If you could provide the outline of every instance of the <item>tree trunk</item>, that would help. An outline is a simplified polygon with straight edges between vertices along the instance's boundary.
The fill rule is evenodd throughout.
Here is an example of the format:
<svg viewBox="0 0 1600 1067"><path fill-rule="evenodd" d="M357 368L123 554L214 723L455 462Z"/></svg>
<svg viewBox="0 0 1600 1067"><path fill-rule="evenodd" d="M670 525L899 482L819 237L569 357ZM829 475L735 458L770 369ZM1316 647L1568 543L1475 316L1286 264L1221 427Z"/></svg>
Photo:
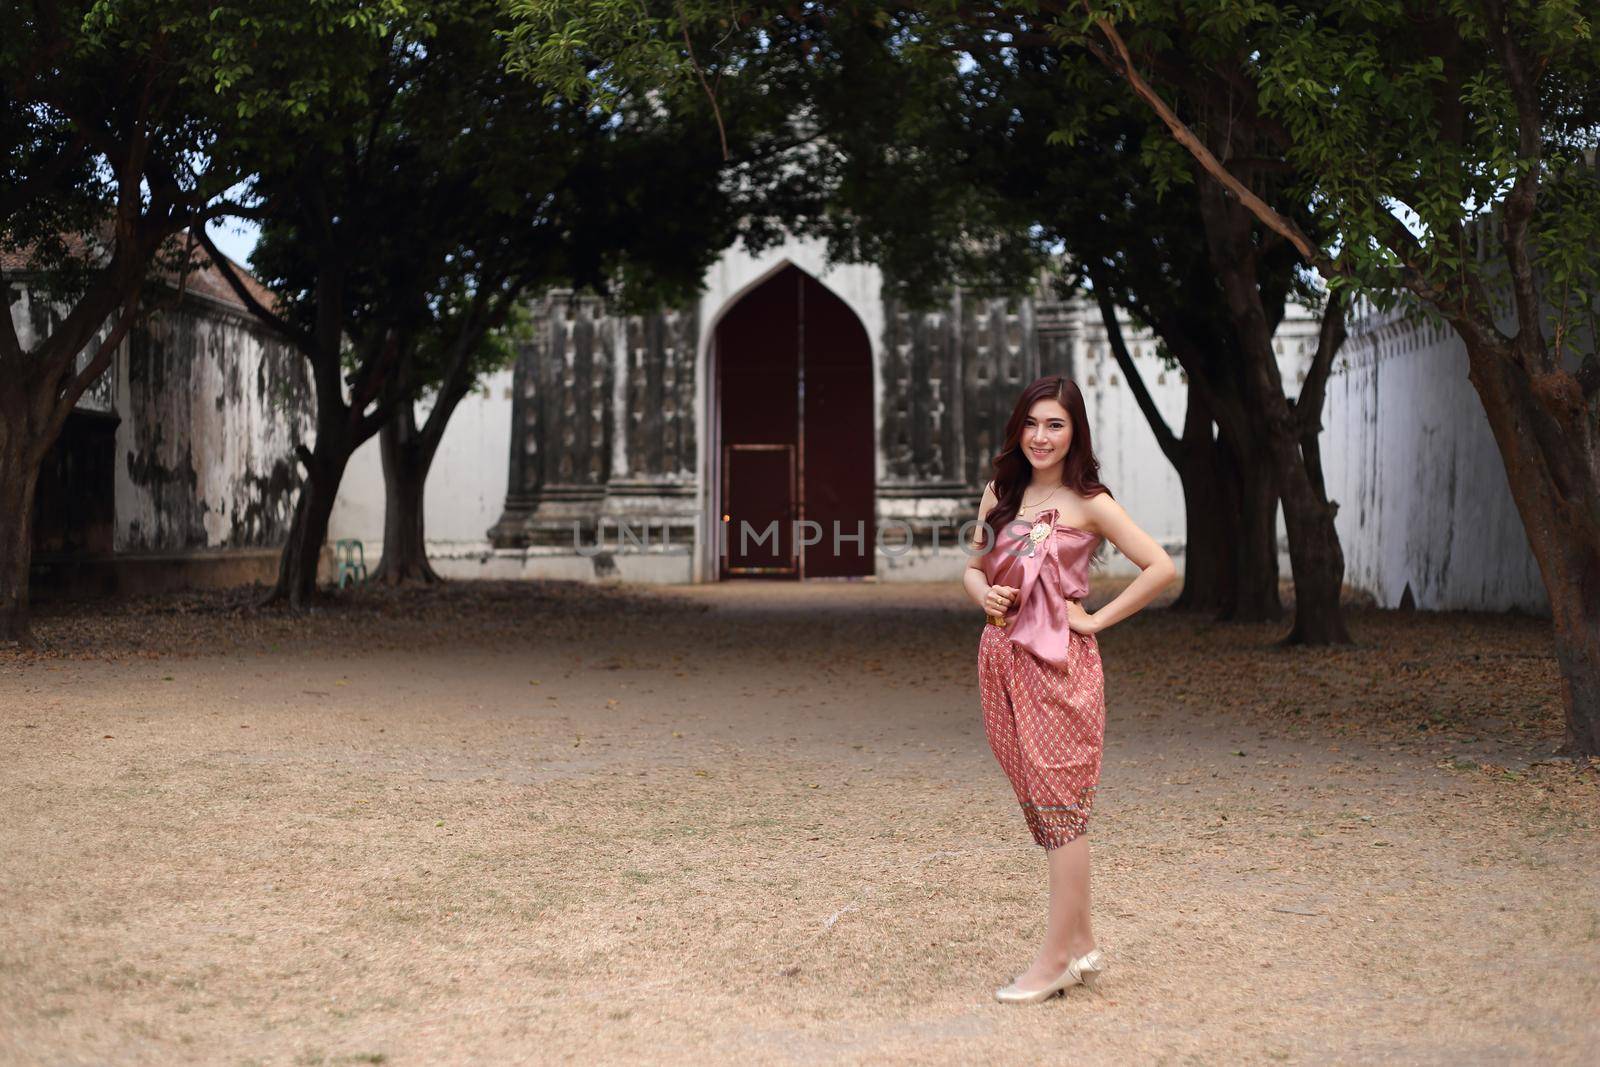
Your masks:
<svg viewBox="0 0 1600 1067"><path fill-rule="evenodd" d="M1600 757L1600 581L1594 581L1594 574L1600 567L1600 560L1590 556L1587 589L1576 584L1568 586L1560 599L1563 606L1551 605L1558 620L1555 626L1555 663L1562 674L1562 701L1566 706L1566 751L1577 757Z"/></svg>
<svg viewBox="0 0 1600 1067"><path fill-rule="evenodd" d="M30 447L33 442L26 415L26 401L21 397L7 395L0 399L0 643L16 642L31 645L29 585L33 539L33 508L35 488L42 460L39 449Z"/></svg>
<svg viewBox="0 0 1600 1067"><path fill-rule="evenodd" d="M1191 384L1191 404L1197 397L1216 429L1211 461L1214 468L1213 495L1196 496L1188 502L1213 515L1220 526L1225 563L1219 566L1227 580L1220 589L1213 616L1219 621L1275 621L1283 615L1278 590L1278 559L1276 535L1277 498L1270 475L1256 458L1260 452L1259 418L1244 386L1240 367L1245 358L1232 332L1224 338L1205 325L1186 328L1173 319L1162 319L1159 328L1162 337L1185 370ZM1194 337L1208 337L1206 344L1194 344Z"/></svg>
<svg viewBox="0 0 1600 1067"><path fill-rule="evenodd" d="M1184 369L1188 383L1185 422L1181 436L1173 434L1150 393L1125 342L1113 296L1101 277L1091 268L1090 277L1111 350L1163 454L1178 473L1185 503L1186 527L1182 589L1169 610L1217 614L1233 595L1234 563L1230 549L1230 511L1215 506L1220 491L1219 446L1212 433L1214 414L1208 401L1210 369L1207 347L1196 343L1194 332L1172 314L1157 318L1157 331Z"/></svg>
<svg viewBox="0 0 1600 1067"><path fill-rule="evenodd" d="M1351 643L1340 600L1344 570L1343 552L1333 525L1331 510L1315 501L1304 499L1291 506L1285 501L1284 514L1288 535L1296 602L1293 628L1283 641L1287 644L1318 644Z"/></svg>
<svg viewBox="0 0 1600 1067"><path fill-rule="evenodd" d="M1202 219L1210 252L1244 361L1243 380L1246 396L1257 417L1268 470L1283 508L1295 593L1294 622L1284 644L1351 643L1340 602L1345 562L1333 520L1334 512L1309 468L1301 448L1300 418L1285 395L1272 344L1272 327L1268 319L1257 275L1258 257L1253 238L1254 216L1225 193L1221 186L1201 175L1199 193Z"/></svg>
<svg viewBox="0 0 1600 1067"><path fill-rule="evenodd" d="M385 484L385 516L382 557L374 579L391 586L413 581L429 583L441 580L427 559L425 531L425 484L435 451L418 433L412 404L408 401L400 404L393 418L384 424L379 435Z"/></svg>
<svg viewBox="0 0 1600 1067"><path fill-rule="evenodd" d="M1553 643L1559 669L1566 724L1566 751L1575 756L1600 756L1600 471L1593 466L1595 453L1584 446L1595 438L1588 403L1574 376L1559 371L1531 379L1523 366L1539 366L1544 358L1534 353L1519 354L1468 341L1469 378L1478 393L1503 460L1512 496L1540 570L1552 611Z"/></svg>
<svg viewBox="0 0 1600 1067"><path fill-rule="evenodd" d="M1351 643L1340 600L1344 573L1344 559L1334 523L1334 509L1317 488L1305 461L1293 414L1282 391L1269 334L1246 346L1251 352L1251 369L1263 414L1268 463L1283 510L1295 590L1294 623L1284 642L1290 644Z"/></svg>
<svg viewBox="0 0 1600 1067"><path fill-rule="evenodd" d="M1277 532L1278 497L1271 476L1253 456L1259 455L1259 445L1241 444L1231 435L1219 435L1220 494L1214 505L1227 514L1234 579L1229 596L1220 607L1217 620L1247 623L1281 620L1284 610L1280 596Z"/></svg>
<svg viewBox="0 0 1600 1067"><path fill-rule="evenodd" d="M1233 557L1228 548L1228 526L1226 510L1215 506L1220 494L1218 459L1219 444L1214 440L1212 417L1200 396L1200 392L1192 383L1188 390L1184 429L1180 440L1182 453L1177 469L1185 502L1186 528L1183 586L1169 610L1216 616L1220 611L1233 584Z"/></svg>
<svg viewBox="0 0 1600 1067"><path fill-rule="evenodd" d="M307 462L307 477L300 488L289 534L282 553L277 581L267 603L285 603L291 610L300 611L311 606L315 597L318 568L339 486L350 456L350 449L325 440L319 431L317 448Z"/></svg>

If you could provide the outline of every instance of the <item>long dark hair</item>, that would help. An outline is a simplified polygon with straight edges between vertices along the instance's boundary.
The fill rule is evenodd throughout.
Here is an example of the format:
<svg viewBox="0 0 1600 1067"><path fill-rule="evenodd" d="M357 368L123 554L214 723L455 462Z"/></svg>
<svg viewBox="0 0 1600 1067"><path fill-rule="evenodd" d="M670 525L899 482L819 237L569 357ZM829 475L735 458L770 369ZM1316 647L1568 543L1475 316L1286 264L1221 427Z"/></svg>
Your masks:
<svg viewBox="0 0 1600 1067"><path fill-rule="evenodd" d="M1062 484L1085 498L1111 492L1099 479L1099 465L1093 451L1089 424L1081 391L1074 381L1063 375L1050 375L1038 379L1023 390L1006 425L1002 448L992 461L993 481L997 502L985 517L997 544L1001 531L1017 516L1024 493L1031 479L1031 465L1023 454L1021 440L1025 419L1035 403L1042 399L1054 399L1066 409L1071 423L1072 437L1062 468Z"/></svg>

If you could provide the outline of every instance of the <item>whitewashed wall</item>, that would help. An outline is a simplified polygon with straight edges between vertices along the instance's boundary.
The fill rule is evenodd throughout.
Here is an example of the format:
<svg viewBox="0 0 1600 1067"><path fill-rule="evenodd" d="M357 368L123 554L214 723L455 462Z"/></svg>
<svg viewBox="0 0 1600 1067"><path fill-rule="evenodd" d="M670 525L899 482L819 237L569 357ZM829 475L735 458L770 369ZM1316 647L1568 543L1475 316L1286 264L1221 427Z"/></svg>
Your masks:
<svg viewBox="0 0 1600 1067"><path fill-rule="evenodd" d="M1408 585L1418 608L1548 611L1547 601L1480 404L1466 377L1466 356L1458 340L1444 327L1409 324L1397 313L1368 313L1356 322L1329 379L1321 450L1330 495L1339 505L1337 524L1346 557L1346 582L1386 606L1398 605ZM1184 509L1180 480L1164 457L1109 349L1097 308L1079 302L1071 325L1073 365L1086 399L1103 477L1126 509L1183 564ZM440 570L464 576L486 574L480 562L492 554L485 533L498 519L505 498L511 411L509 370L488 381L486 390L465 400L452 422L429 480L426 502L430 550ZM819 277L859 315L874 346L875 412L882 409L877 369L884 327L880 274L873 267L827 267L819 246L792 244L755 258L732 251L711 271L701 304L700 389L707 380L707 356L717 319L743 293L788 262ZM381 555L384 484L375 440L362 448L350 464L333 517L332 536L364 540L370 565ZM1129 348L1170 429L1181 432L1188 390L1181 371L1162 368L1153 338L1124 323ZM1297 396L1316 343L1317 321L1302 309L1291 308L1275 343L1286 391ZM1281 574L1290 575L1281 512L1278 523ZM1109 573L1127 573L1132 566L1112 552L1107 562ZM713 435L702 426L698 434L703 450Z"/></svg>
<svg viewBox="0 0 1600 1067"><path fill-rule="evenodd" d="M278 547L287 535L301 473L294 445L312 440L312 398L309 378L299 355L271 338L239 309L191 296L179 310L165 310L124 342L113 367L115 407L121 419L117 432L115 551L160 552L206 548Z"/></svg>
<svg viewBox="0 0 1600 1067"><path fill-rule="evenodd" d="M512 373L508 369L486 378L457 408L443 438L425 489L425 522L431 558L436 569L447 576L476 576L479 572L478 561L491 553L486 531L499 519L506 499L510 439ZM370 571L381 560L384 512L384 485L379 444L375 437L364 444L352 458L341 485L330 525L329 541L345 538L361 539ZM419 417L427 411L419 406Z"/></svg>
<svg viewBox="0 0 1600 1067"><path fill-rule="evenodd" d="M82 409L115 413L120 419L116 429L114 550L119 553L168 554L209 550L278 547L287 534L300 473L294 446L311 438L311 382L300 357L268 335L235 303L192 288L176 306L162 306L123 340L108 371L79 402ZM31 347L65 312L37 299L23 283L12 282L11 311L23 347Z"/></svg>
<svg viewBox="0 0 1600 1067"><path fill-rule="evenodd" d="M1430 609L1524 610L1548 614L1548 599L1509 490L1505 471L1479 400L1468 379L1465 346L1447 326L1408 321L1399 310L1359 319L1330 377L1322 446L1329 496L1341 504L1336 520L1346 559L1346 582L1371 593L1381 607L1398 606L1408 585L1416 607Z"/></svg>
<svg viewBox="0 0 1600 1067"><path fill-rule="evenodd" d="M1074 302L1078 318L1074 349L1075 378L1084 394L1102 479L1134 520L1169 551L1182 572L1187 520L1181 481L1165 455L1111 351L1103 321L1093 303ZM1123 318L1121 327L1128 349L1169 430L1181 437L1187 404L1187 380L1181 369L1165 370L1154 338ZM1303 307L1291 304L1273 342L1287 395L1296 397L1317 345L1318 320ZM1134 566L1108 546L1105 567L1110 574L1136 574ZM1289 569L1286 534L1280 510L1278 525L1280 573L1287 578Z"/></svg>

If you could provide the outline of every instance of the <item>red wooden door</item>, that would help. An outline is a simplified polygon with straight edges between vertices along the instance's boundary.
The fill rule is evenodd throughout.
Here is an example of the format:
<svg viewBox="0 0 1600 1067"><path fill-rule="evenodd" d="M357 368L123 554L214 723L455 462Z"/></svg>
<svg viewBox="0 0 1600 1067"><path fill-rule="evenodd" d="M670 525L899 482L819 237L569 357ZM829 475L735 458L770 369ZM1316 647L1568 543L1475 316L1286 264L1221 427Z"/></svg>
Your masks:
<svg viewBox="0 0 1600 1067"><path fill-rule="evenodd" d="M718 486L722 535L719 545L719 577L806 577L872 575L875 465L870 344L858 319L840 299L807 274L790 265L745 295L718 323L715 339L722 475ZM803 519L817 525L806 528L806 546L795 537L795 524Z"/></svg>

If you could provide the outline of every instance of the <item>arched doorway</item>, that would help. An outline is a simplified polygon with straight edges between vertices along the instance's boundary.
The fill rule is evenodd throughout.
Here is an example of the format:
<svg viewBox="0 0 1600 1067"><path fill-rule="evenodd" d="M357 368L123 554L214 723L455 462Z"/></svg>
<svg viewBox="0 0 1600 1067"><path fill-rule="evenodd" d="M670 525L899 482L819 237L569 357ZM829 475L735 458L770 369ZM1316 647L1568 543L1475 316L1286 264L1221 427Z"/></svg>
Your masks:
<svg viewBox="0 0 1600 1067"><path fill-rule="evenodd" d="M717 567L718 578L764 577L781 578L865 576L874 573L874 493L875 469L871 345L861 322L845 303L808 273L788 264L742 296L717 324L713 339L717 519L721 520Z"/></svg>

